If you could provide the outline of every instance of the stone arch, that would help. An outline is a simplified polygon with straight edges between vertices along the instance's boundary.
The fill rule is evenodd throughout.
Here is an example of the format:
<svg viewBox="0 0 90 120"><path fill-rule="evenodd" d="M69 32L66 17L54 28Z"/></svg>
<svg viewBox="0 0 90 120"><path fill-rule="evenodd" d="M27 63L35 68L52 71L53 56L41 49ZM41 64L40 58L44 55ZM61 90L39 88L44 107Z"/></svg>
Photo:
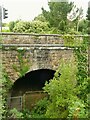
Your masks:
<svg viewBox="0 0 90 120"><path fill-rule="evenodd" d="M11 89L11 96L22 96L25 92L30 91L41 91L44 86L46 81L48 81L49 83L50 79L52 79L54 76L55 70L49 69L36 69L38 70L34 70L29 72L25 74L26 75L22 77L17 79L14 83Z"/></svg>

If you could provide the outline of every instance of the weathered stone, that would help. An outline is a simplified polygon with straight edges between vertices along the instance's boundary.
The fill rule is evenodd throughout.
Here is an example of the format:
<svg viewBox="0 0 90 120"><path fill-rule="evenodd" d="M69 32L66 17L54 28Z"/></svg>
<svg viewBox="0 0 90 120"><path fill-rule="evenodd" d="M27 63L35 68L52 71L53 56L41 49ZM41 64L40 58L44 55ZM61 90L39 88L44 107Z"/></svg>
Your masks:
<svg viewBox="0 0 90 120"><path fill-rule="evenodd" d="M38 69L48 69L57 70L58 67L60 63L60 59L63 59L61 58L68 60L66 59L71 59L71 56L75 56L73 54L73 49L69 49L63 48L59 45L62 44L63 44L63 39L57 36L38 36L20 35L5 35L4 33L3 38L3 44L9 45L3 48L5 49L2 49L2 63L4 67L4 68L8 74L10 78L13 82L17 80L18 78L19 77L17 72L13 69L13 65L15 64L19 69L20 66L19 61L17 56L18 54L17 50L20 49L26 50L23 57L24 61L27 60L28 60L28 64L30 64L30 68L29 71L35 70ZM19 46L21 45L13 47L12 45L10 47L9 44L21 44L23 45ZM32 43L32 46L28 46L31 45ZM26 44L26 47L25 45L23 44ZM23 46L24 45L24 48ZM37 46L34 46L35 45Z"/></svg>

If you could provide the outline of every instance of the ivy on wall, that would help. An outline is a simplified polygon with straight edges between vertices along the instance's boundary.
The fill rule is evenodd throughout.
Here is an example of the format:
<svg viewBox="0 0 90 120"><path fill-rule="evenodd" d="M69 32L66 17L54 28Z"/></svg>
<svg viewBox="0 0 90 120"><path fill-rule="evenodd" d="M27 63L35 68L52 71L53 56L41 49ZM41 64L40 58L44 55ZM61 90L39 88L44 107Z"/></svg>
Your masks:
<svg viewBox="0 0 90 120"><path fill-rule="evenodd" d="M22 50L20 49L16 51L18 52L17 58L19 62L19 68L15 63L13 66L14 70L18 73L19 77L21 77L25 75L26 73L30 68L30 64L27 58L24 58L24 55L26 51L25 49Z"/></svg>
<svg viewBox="0 0 90 120"><path fill-rule="evenodd" d="M89 82L88 73L88 41L87 43L88 37L83 36L83 41L76 47L73 41L75 38L70 36L70 39L65 36L66 40L66 45L70 43L71 48L73 45L76 61L77 69L76 71L76 67L73 64L73 62L69 62L69 64L62 64L62 75L61 77L59 73L56 73L54 78L51 80L50 84L46 84L46 85L44 88L44 89L48 94L49 92L50 97L50 101L45 101L50 103L45 108L46 110L44 116L50 118L55 118L53 117L60 118L58 117L65 118L69 118L76 117L77 119L78 115L80 118L87 117L86 109L88 108L87 103L87 95L89 91L90 88L89 87L88 80ZM29 68L28 60L24 59L24 57L26 50L18 50L18 56L17 54L18 61L20 66L18 68L18 66L14 64L13 67L21 78L27 71L28 71L30 67ZM76 85L75 83L73 87L71 81L73 80L77 80ZM8 78L6 77L5 77L6 79ZM58 72L60 72L59 70ZM62 87L61 85L62 83ZM40 114L39 115L40 117Z"/></svg>
<svg viewBox="0 0 90 120"><path fill-rule="evenodd" d="M88 76L88 63L89 65L88 60L88 44L89 36L80 36L68 35L64 35L63 37L64 41L64 45L69 47L74 48L74 52L77 64L77 68L78 70L76 74L77 78L77 84L79 91L78 96L79 94L79 97L86 101L87 97L87 95L89 92L89 83L90 79L89 81L90 78Z"/></svg>
<svg viewBox="0 0 90 120"><path fill-rule="evenodd" d="M3 120L7 118L8 111L8 107L7 103L8 99L8 95L9 91L12 86L13 83L12 82L9 78L7 73L4 71L2 71L2 90L0 90L1 96L2 94L2 100L1 98L2 102L2 106L0 106L1 108L1 110L0 110L2 114L2 118L1 116L2 120Z"/></svg>
<svg viewBox="0 0 90 120"><path fill-rule="evenodd" d="M76 75L77 75L77 84L80 90L79 97L86 101L87 97L88 89L88 37L83 36L85 37L83 37L83 42L81 46L77 47L74 48L74 51L76 58L78 71Z"/></svg>
<svg viewBox="0 0 90 120"><path fill-rule="evenodd" d="M71 47L75 47L82 46L83 39L82 38L82 37L68 34L67 35L63 35L62 38L64 41L64 46Z"/></svg>

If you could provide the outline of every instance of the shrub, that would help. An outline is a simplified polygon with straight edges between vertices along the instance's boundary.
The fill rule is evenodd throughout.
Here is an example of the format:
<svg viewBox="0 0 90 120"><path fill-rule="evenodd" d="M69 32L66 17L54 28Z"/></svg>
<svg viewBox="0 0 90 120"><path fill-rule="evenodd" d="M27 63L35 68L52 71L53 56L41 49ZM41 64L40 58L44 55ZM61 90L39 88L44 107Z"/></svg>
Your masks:
<svg viewBox="0 0 90 120"><path fill-rule="evenodd" d="M35 118L45 118L46 109L49 103L48 104L48 100L46 96L45 98L42 99L36 103L36 105L31 112L32 117Z"/></svg>
<svg viewBox="0 0 90 120"><path fill-rule="evenodd" d="M48 104L45 116L48 118L70 118L74 117L74 114L79 107L80 112L78 112L76 117L86 118L87 114L86 116L85 106L84 102L77 97L77 93L79 92L77 86L77 82L76 77L77 69L76 64L73 59L71 61L67 60L67 62L64 60L62 61L60 66L58 70L56 72L54 78L50 81L49 85L47 82L44 88L45 92L49 95L49 104Z"/></svg>

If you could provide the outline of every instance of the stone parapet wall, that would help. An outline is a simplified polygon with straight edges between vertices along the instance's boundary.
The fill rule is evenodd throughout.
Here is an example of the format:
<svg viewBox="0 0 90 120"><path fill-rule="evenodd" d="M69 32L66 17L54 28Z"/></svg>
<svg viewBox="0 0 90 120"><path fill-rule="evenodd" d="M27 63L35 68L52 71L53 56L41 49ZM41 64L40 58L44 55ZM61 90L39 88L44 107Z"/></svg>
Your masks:
<svg viewBox="0 0 90 120"><path fill-rule="evenodd" d="M5 44L22 44L20 43L25 44L63 44L63 40L62 37L56 35L50 36L52 35L38 35L24 34L25 35L19 34L2 34L2 41L3 39L2 43Z"/></svg>

